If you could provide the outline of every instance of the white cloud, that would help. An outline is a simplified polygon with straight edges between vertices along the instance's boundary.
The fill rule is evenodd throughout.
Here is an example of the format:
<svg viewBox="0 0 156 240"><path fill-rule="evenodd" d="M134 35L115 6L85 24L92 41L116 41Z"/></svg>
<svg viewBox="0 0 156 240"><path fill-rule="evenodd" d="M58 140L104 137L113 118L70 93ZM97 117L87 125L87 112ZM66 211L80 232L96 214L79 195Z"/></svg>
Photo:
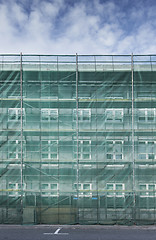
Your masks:
<svg viewBox="0 0 156 240"><path fill-rule="evenodd" d="M49 54L75 54L76 52L79 54L131 54L132 51L136 54L154 53L156 42L156 34L155 30L156 24L155 16L156 6L142 7L138 8L138 5L134 6L129 9L125 8L130 0L125 1L123 5L121 0L119 5L117 1L106 1L102 3L98 0L75 1L75 4L70 5L68 0L22 0L11 0L9 1L2 1L0 5L0 53L18 53L22 51L24 53Z"/></svg>

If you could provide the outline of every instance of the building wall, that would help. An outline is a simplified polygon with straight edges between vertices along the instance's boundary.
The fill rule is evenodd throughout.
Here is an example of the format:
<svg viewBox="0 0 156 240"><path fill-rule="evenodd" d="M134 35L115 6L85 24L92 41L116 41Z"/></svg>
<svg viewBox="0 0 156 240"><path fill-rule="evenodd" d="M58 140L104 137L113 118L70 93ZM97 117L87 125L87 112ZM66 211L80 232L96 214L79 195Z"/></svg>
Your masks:
<svg viewBox="0 0 156 240"><path fill-rule="evenodd" d="M72 61L68 63L61 60L56 64L52 61L47 63L39 61L34 65L25 61L24 57L16 64L9 65L5 63L1 66L0 77L0 116L1 120L0 131L0 223L26 223L37 224L42 223L47 224L51 223L70 224L78 223L83 224L112 224L116 223L129 224L155 223L156 180L155 176L156 162L156 138L155 134L156 124L156 87L154 66L148 63L146 65L135 63L135 55L132 62L130 55L128 63L113 62L114 65L107 65L103 62L89 64L74 56Z"/></svg>

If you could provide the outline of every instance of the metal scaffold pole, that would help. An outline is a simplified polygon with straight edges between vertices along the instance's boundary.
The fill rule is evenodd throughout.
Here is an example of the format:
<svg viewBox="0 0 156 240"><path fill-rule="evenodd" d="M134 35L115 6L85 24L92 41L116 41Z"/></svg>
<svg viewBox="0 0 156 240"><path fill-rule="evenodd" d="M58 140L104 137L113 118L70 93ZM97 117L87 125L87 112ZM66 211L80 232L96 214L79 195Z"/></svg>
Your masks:
<svg viewBox="0 0 156 240"><path fill-rule="evenodd" d="M76 140L77 144L77 169L76 167L77 173L77 223L79 223L79 203L78 205L79 201L79 153L78 155L79 147L79 131L78 127L79 129L78 118L78 56L76 52L76 136L77 142Z"/></svg>
<svg viewBox="0 0 156 240"><path fill-rule="evenodd" d="M132 187L133 195L133 220L135 223L136 215L136 208L135 210L136 203L135 188L135 156L134 151L135 153L134 144L135 144L134 137L134 69L133 58L133 54L132 52L131 59L131 66L132 82L132 159L133 163L132 161L133 175L133 184L132 182L133 188Z"/></svg>
<svg viewBox="0 0 156 240"><path fill-rule="evenodd" d="M21 103L20 101L21 113L21 224L23 224L23 80L22 65L22 53L20 53L20 95Z"/></svg>

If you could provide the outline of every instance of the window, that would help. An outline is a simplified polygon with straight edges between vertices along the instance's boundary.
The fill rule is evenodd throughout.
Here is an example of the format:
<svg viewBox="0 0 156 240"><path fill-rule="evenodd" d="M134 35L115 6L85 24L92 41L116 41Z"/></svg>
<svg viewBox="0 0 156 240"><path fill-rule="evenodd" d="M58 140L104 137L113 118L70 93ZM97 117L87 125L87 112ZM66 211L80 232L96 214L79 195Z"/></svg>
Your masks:
<svg viewBox="0 0 156 240"><path fill-rule="evenodd" d="M8 144L8 154L10 159L21 159L21 141L19 140L12 140L14 141L9 141ZM25 153L25 141L23 141L23 157Z"/></svg>
<svg viewBox="0 0 156 240"><path fill-rule="evenodd" d="M58 158L58 140L44 140L41 142L42 146L42 154L41 152L42 159L53 159L57 160Z"/></svg>
<svg viewBox="0 0 156 240"><path fill-rule="evenodd" d="M92 196L92 184L90 183L77 183L79 184L75 183L74 186L75 191L76 193L77 189L78 186L78 190L79 196Z"/></svg>
<svg viewBox="0 0 156 240"><path fill-rule="evenodd" d="M21 195L21 184L19 183L11 183L11 182L8 184L9 196L14 197L22 196ZM27 189L26 188L26 184L24 182L23 186L23 190Z"/></svg>
<svg viewBox="0 0 156 240"><path fill-rule="evenodd" d="M111 141L107 141L106 144L106 159L109 160L114 160L118 161L123 160L123 141L119 140L109 140Z"/></svg>
<svg viewBox="0 0 156 240"><path fill-rule="evenodd" d="M79 160L90 160L91 158L91 141L89 140L79 140L78 143L78 156ZM74 141L74 158L77 159L77 141Z"/></svg>
<svg viewBox="0 0 156 240"><path fill-rule="evenodd" d="M106 109L105 114L106 123L107 122L117 122L115 123L123 122L123 109Z"/></svg>
<svg viewBox="0 0 156 240"><path fill-rule="evenodd" d="M154 141L139 141L138 144L138 159L141 160L154 160L156 155L155 152L156 154L156 142Z"/></svg>
<svg viewBox="0 0 156 240"><path fill-rule="evenodd" d="M125 189L125 184L119 183L108 183L106 187L107 189L107 196L110 197L116 196L117 197L124 197L125 193L123 192Z"/></svg>
<svg viewBox="0 0 156 240"><path fill-rule="evenodd" d="M105 97L108 99L123 99L124 95L125 92L123 91L122 90L121 88L119 92L116 88L115 91L111 91L110 93L110 89L107 88L105 93Z"/></svg>
<svg viewBox="0 0 156 240"><path fill-rule="evenodd" d="M152 197L156 196L155 192L156 194L156 184L141 184L139 185L140 195L142 197Z"/></svg>
<svg viewBox="0 0 156 240"><path fill-rule="evenodd" d="M21 108L9 108L8 111L8 117L9 121L20 121L21 119ZM23 120L25 116L25 109L23 109L22 112Z"/></svg>
<svg viewBox="0 0 156 240"><path fill-rule="evenodd" d="M57 121L58 119L58 109L41 109L41 117L42 121L46 122Z"/></svg>
<svg viewBox="0 0 156 240"><path fill-rule="evenodd" d="M154 122L155 120L156 110L155 108L153 109L138 109L137 114L138 112L138 121L141 122Z"/></svg>
<svg viewBox="0 0 156 240"><path fill-rule="evenodd" d="M42 192L42 196L48 197L49 196L58 196L58 183L42 183L41 186Z"/></svg>
<svg viewBox="0 0 156 240"><path fill-rule="evenodd" d="M91 110L89 109L78 109L78 117L78 121L86 122L87 120L87 122L91 120ZM73 113L74 115L74 121L76 121L77 119L77 111L75 108Z"/></svg>

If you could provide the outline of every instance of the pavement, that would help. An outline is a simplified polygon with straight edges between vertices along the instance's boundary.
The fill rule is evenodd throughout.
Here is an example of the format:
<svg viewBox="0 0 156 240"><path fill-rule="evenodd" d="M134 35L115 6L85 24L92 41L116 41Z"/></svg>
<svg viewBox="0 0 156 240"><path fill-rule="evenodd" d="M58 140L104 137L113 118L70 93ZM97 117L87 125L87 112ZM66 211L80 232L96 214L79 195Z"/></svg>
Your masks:
<svg viewBox="0 0 156 240"><path fill-rule="evenodd" d="M0 240L50 240L54 239L59 240L152 240L156 239L156 225L146 226L121 226L113 225L115 226L97 225L37 225L33 226L23 225L24 226L18 225L0 225Z"/></svg>

